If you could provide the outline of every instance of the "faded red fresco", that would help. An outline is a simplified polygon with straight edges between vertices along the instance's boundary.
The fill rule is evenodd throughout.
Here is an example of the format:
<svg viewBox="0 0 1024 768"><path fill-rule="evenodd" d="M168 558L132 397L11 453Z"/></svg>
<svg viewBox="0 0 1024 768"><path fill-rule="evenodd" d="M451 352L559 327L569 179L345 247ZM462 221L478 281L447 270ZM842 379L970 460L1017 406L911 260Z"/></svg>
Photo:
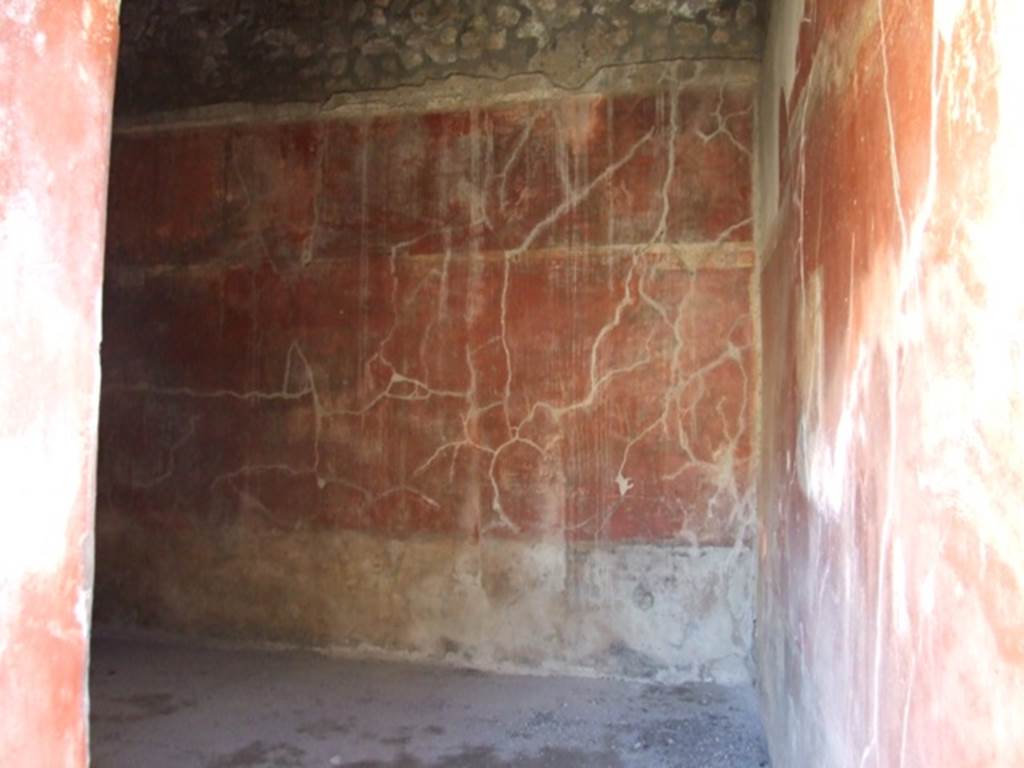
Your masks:
<svg viewBox="0 0 1024 768"><path fill-rule="evenodd" d="M655 540L688 537L705 544L732 543L744 526L739 512L749 485L753 376L750 308L750 91L691 87L674 94L534 102L480 111L293 124L156 131L118 137L113 160L104 414L104 488L113 504L147 525L184 526L243 518L258 526L359 528L401 536L419 533Z"/></svg>
<svg viewBox="0 0 1024 768"><path fill-rule="evenodd" d="M781 142L763 151L781 153L780 204L769 227L762 283L764 376L758 649L766 721L775 764L798 766L1007 766L1024 764L1024 338L1024 310L1016 252L1022 173L1020 100L1022 15L1017 0L967 0L955 3L817 1L805 4L795 52L777 35L767 65L796 56L794 82L765 81L766 99L784 99ZM775 16L776 31L784 28L785 11Z"/></svg>
<svg viewBox="0 0 1024 768"><path fill-rule="evenodd" d="M248 635L308 639L306 627L341 626L316 635L322 643L372 641L444 653L456 623L428 617L420 630L408 613L449 610L450 594L461 589L454 554L433 554L423 567L440 591L435 603L408 608L419 582L381 587L402 612L390 619L320 552L287 576L268 576L282 596L319 592L352 597L338 613L309 612L283 623L236 618L237 584L190 602L173 585L173 564L191 553L151 549L172 578L156 584L124 551L140 535L215 542L227 568L257 554L245 539L345 532L373 537L359 552L394 540L396 554L453 541L471 562L497 563L482 542L515 552L501 578L472 575L480 603L455 601L470 628L501 620L505 598L529 606L535 627L516 628L516 643L559 659L618 653L616 643L643 640L633 627L588 608L586 644L567 605L600 602L614 579L579 586L564 572L575 551L621 544L675 547L694 556L660 560L666 570L691 569L657 582L659 610L643 614L649 622L681 605L670 578L699 581L689 596L703 611L726 611L725 648L700 645L702 613L682 640L656 651L691 674L726 655L739 675L750 642L749 549L753 545L752 446L756 376L752 313L751 174L752 87L749 79L722 85L694 80L647 95L578 95L442 113L344 116L305 122L132 130L116 136L113 153L104 364L100 534L112 553L103 611L107 618L223 631L244 622ZM719 560L700 559L701 547L717 548ZM385 574L403 573L394 554ZM474 649L504 640L480 636ZM559 608L538 607L551 593ZM254 570L237 565L238 582ZM622 586L628 611L634 589ZM647 580L647 567L628 576Z"/></svg>
<svg viewBox="0 0 1024 768"><path fill-rule="evenodd" d="M116 3L84 0L41 0L5 4L0 11L0 328L0 488L0 728L0 763L18 768L84 766L87 762L86 675L88 648L97 410L99 394L100 291L103 268L103 239L117 17Z"/></svg>

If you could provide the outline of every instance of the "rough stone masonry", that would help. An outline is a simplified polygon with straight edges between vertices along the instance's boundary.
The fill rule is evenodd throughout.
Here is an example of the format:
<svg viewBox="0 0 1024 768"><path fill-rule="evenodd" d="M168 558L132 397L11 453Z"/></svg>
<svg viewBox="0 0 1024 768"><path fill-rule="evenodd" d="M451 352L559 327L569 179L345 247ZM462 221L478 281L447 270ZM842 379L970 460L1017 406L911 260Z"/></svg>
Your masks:
<svg viewBox="0 0 1024 768"><path fill-rule="evenodd" d="M764 5L748 0L424 0L298 0L274 3L240 0L236 2L127 0L122 5L122 37L117 97L118 112L134 114L223 102L318 101L339 93L377 90L443 79L458 74L495 80L522 73L542 73L563 86L579 86L604 66L685 58L755 60L760 54Z"/></svg>

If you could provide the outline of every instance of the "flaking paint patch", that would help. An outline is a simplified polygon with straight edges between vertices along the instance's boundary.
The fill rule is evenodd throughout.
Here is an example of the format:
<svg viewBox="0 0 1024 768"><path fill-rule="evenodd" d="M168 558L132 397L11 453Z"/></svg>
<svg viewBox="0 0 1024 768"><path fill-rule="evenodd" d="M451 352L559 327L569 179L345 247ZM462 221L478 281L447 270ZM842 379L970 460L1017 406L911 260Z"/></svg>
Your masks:
<svg viewBox="0 0 1024 768"><path fill-rule="evenodd" d="M934 23L940 35L944 41L950 41L953 36L955 26L965 7L966 0L934 0Z"/></svg>
<svg viewBox="0 0 1024 768"><path fill-rule="evenodd" d="M816 271L807 277L802 287L798 309L797 378L799 389L799 419L796 452L796 464L801 486L810 498L828 499L828 491L823 482L828 473L819 471L829 462L829 441L824 433L823 415L825 390L824 367L824 351L821 271Z"/></svg>
<svg viewBox="0 0 1024 768"><path fill-rule="evenodd" d="M34 394L14 385L0 389L0 411L9 415L0 439L0 466L5 474L4 486L20 506L17 529L0 538L0 588L6 592L16 587L27 575L52 571L63 561L67 544L67 514L76 501L85 457L78 435L66 427L77 419L75 402L61 397L43 407ZM32 260L48 252L46 216L28 192L10 198L0 214L0 249L7 254L26 254L25 258L0 259L0 325L10 330L0 338L0 356L7 360L18 360L23 366L52 371L51 386L73 385L65 381L66 361L74 357L79 334L77 318L61 301L60 268L55 264ZM18 350L32 349L32 359L24 359Z"/></svg>
<svg viewBox="0 0 1024 768"><path fill-rule="evenodd" d="M5 4L4 13L11 21L26 26L32 23L35 17L37 6L37 0L8 0Z"/></svg>

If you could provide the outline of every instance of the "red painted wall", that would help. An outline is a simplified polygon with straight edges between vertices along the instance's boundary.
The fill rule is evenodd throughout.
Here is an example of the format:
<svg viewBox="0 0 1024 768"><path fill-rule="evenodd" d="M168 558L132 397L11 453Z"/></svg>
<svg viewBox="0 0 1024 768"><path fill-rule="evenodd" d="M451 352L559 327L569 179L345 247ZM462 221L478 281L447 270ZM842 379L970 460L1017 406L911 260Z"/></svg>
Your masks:
<svg viewBox="0 0 1024 768"><path fill-rule="evenodd" d="M750 483L755 373L751 307L751 81L720 85L697 81L648 95L582 95L442 113L385 115L290 123L137 130L116 136L113 153L101 472L103 529L111 531L111 555L124 565L111 571L110 611L172 624L169 590L152 584L152 601L138 598L118 530L201 531L360 531L392 537L630 542L745 548L752 542ZM312 564L276 586L286 595L306 578L325 579L323 590L338 589ZM219 613L196 603L183 612Z"/></svg>
<svg viewBox="0 0 1024 768"><path fill-rule="evenodd" d="M83 0L21 0L0 6L0 328L0 586L0 762L7 766L79 766L87 764L86 676L91 586L92 527L99 376L100 296L112 91L117 38L115 2Z"/></svg>
<svg viewBox="0 0 1024 768"><path fill-rule="evenodd" d="M697 261L720 260L725 268L686 270L664 244L749 241L749 149L752 110L748 93L691 88L676 96L583 98L471 112L385 117L370 120L158 131L117 137L113 156L108 304L105 444L112 453L104 475L109 493L155 524L186 524L225 504L245 518L257 511L238 502L241 482L271 510L263 523L367 527L400 534L427 531L526 535L564 528L574 536L659 539L690 525L708 542L734 538L731 502L746 489L750 441L749 250L713 247ZM722 515L703 515L723 450L735 457L736 487L723 488ZM560 502L546 510L539 499L557 487ZM594 510L616 507L606 520Z"/></svg>
<svg viewBox="0 0 1024 768"><path fill-rule="evenodd" d="M776 766L1007 766L1024 764L1024 299L1020 289L1019 231L1022 174L1020 84L1024 79L1022 10L1017 0L819 2L777 12L766 65L761 118L782 98L778 144L770 142L775 125L763 123L762 169L779 160L779 201L763 223L764 259L762 282L764 375L758 650L766 720ZM772 178L762 190L772 201Z"/></svg>

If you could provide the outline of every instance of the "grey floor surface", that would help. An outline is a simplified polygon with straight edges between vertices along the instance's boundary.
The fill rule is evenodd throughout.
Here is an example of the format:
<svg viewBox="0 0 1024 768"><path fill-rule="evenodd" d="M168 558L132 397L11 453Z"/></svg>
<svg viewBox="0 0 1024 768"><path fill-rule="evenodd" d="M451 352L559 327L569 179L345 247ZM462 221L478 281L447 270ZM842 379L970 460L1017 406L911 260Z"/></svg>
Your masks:
<svg viewBox="0 0 1024 768"><path fill-rule="evenodd" d="M91 763L97 768L158 768L185 766L217 768L320 766L325 767L433 768L483 766L566 767L671 766L681 768L758 768L769 765L751 691L707 685L664 687L604 680L494 675L437 667L343 660L310 653L233 650L151 639L94 639L91 668Z"/></svg>

